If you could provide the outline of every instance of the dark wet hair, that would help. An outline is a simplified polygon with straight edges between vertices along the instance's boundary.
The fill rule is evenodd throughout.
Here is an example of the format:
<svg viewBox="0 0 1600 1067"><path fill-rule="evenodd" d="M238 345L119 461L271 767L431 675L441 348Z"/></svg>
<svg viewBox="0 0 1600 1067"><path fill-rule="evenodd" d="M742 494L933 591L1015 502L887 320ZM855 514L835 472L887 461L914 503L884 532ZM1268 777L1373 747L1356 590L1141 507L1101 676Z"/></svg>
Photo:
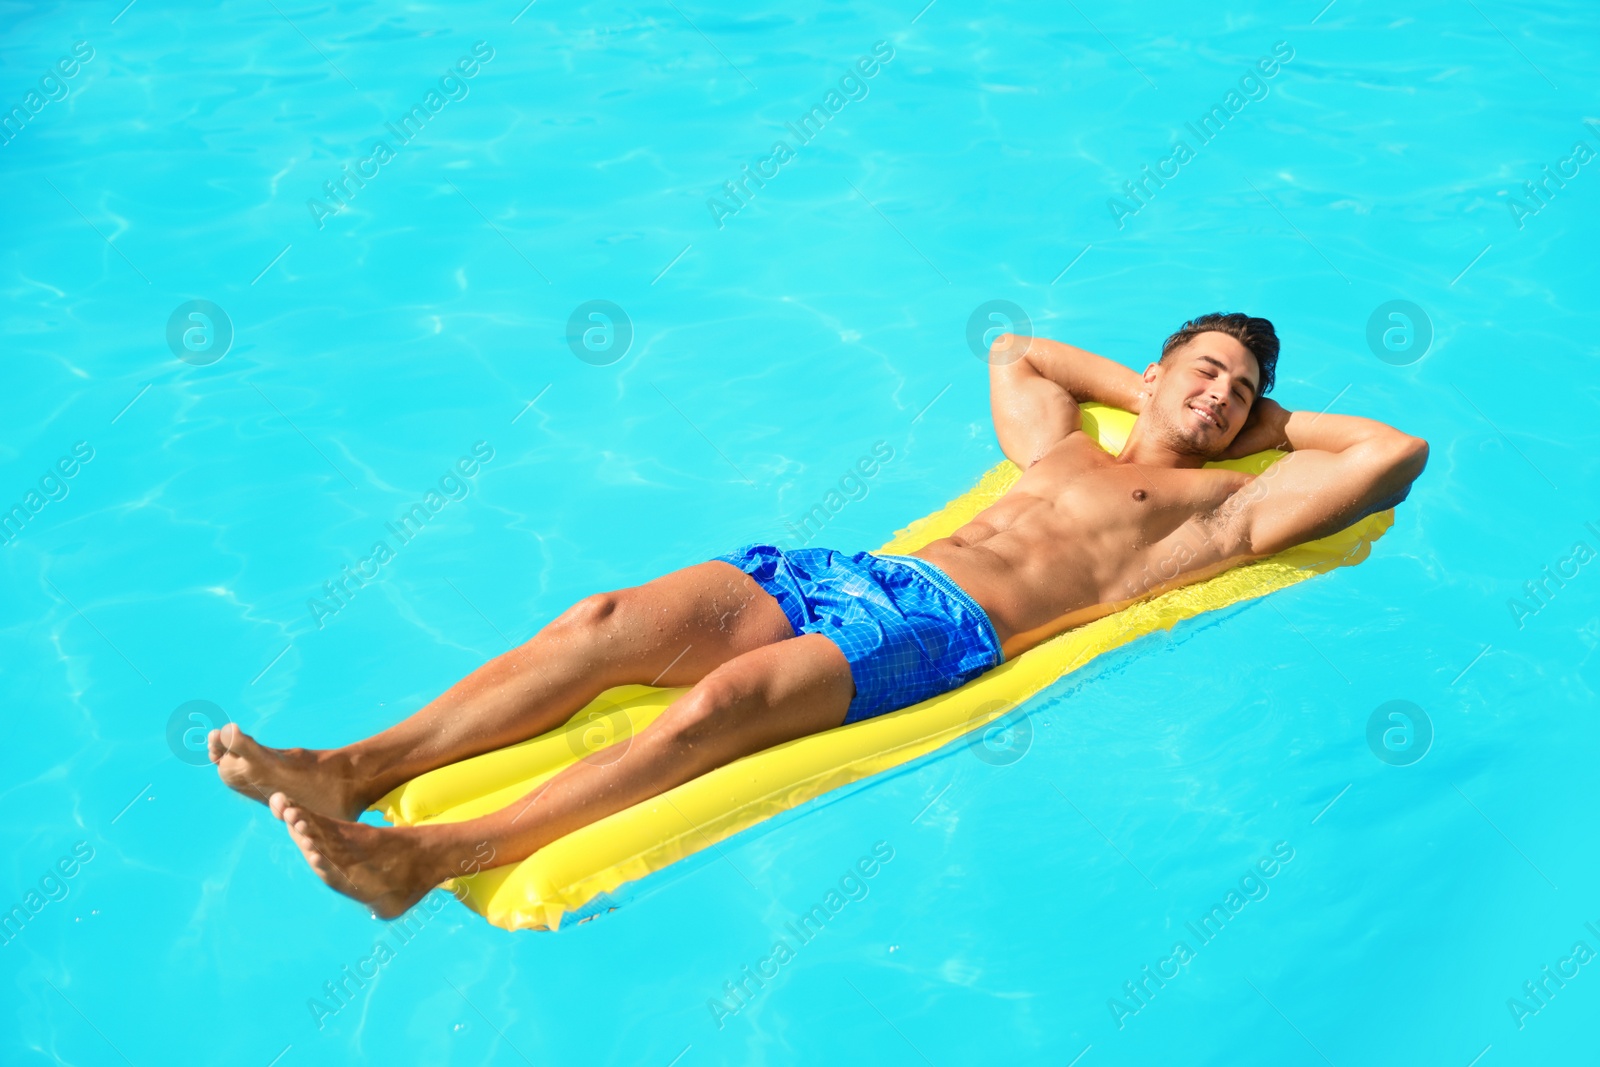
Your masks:
<svg viewBox="0 0 1600 1067"><path fill-rule="evenodd" d="M1274 384L1276 363L1279 355L1280 343L1271 322L1263 318L1250 317L1241 313L1209 313L1191 320L1167 338L1162 347L1161 359L1163 363L1170 353L1203 332L1220 332L1235 338L1251 353L1258 363L1259 377L1258 397L1267 394Z"/></svg>

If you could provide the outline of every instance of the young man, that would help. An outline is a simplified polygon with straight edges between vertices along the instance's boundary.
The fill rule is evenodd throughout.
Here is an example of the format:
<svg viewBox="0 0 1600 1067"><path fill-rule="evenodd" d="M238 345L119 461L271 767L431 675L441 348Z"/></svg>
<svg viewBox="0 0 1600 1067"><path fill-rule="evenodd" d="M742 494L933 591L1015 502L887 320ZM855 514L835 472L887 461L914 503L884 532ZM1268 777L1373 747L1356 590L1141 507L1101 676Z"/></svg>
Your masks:
<svg viewBox="0 0 1600 1067"><path fill-rule="evenodd" d="M632 588L586 597L520 647L486 664L415 715L368 739L332 750L267 749L231 725L210 735L210 755L228 786L269 804L322 880L385 917L396 916L490 848L496 864L516 862L563 835L747 754L921 701L955 687L1052 636L1146 597L1327 534L1402 498L1427 461L1427 443L1373 420L1290 412L1262 396L1272 385L1279 344L1268 320L1229 314L1201 316L1174 333L1142 375L1078 348L1041 339L1000 335L990 352L992 414L1001 448L1024 473L1006 495L959 530L905 557L753 545ZM631 742L568 766L531 795L496 813L462 823L421 827L376 827L352 821L375 799L426 771L535 736L561 725L605 689L627 683L693 687ZM1113 458L1081 431L1079 401L1099 401L1138 415L1123 452ZM1261 476L1203 465L1271 447L1291 452Z"/></svg>

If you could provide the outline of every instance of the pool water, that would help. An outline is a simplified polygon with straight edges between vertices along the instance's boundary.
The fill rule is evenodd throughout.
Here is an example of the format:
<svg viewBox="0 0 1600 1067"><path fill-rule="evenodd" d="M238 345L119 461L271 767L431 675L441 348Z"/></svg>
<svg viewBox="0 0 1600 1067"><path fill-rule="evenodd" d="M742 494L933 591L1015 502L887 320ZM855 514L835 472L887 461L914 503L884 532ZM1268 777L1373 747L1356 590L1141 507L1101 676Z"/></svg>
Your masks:
<svg viewBox="0 0 1600 1067"><path fill-rule="evenodd" d="M1579 3L1251 4L791 6L156 4L10 7L0 77L5 389L0 394L0 507L17 516L0 551L8 739L0 753L0 908L13 909L0 952L0 1063L94 1064L574 1063L1547 1064L1591 1054L1600 983L1600 858L1593 847L1600 521L1593 251L1600 233L1594 13ZM862 550L962 492L999 459L975 338L1019 324L1141 367L1182 319L1221 308L1271 317L1284 340L1276 397L1291 407L1370 415L1431 441L1430 466L1367 562L1134 643L1045 691L992 732L819 800L622 891L615 910L552 934L507 934L450 901L400 933L319 884L269 813L224 790L190 746L219 712L277 745L333 746L380 730L590 592L634 584L762 537ZM809 941L785 933L865 858L873 868Z"/></svg>

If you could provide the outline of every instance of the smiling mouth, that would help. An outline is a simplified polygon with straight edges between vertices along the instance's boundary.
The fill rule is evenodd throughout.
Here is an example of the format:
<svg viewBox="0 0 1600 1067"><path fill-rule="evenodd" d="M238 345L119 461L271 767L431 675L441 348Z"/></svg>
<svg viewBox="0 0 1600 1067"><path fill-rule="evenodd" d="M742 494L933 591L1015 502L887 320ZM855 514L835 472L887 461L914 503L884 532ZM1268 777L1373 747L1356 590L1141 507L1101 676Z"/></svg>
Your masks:
<svg viewBox="0 0 1600 1067"><path fill-rule="evenodd" d="M1201 421L1210 425L1217 430L1221 431L1225 428L1217 415L1209 410L1190 405L1190 410L1196 413L1200 417Z"/></svg>

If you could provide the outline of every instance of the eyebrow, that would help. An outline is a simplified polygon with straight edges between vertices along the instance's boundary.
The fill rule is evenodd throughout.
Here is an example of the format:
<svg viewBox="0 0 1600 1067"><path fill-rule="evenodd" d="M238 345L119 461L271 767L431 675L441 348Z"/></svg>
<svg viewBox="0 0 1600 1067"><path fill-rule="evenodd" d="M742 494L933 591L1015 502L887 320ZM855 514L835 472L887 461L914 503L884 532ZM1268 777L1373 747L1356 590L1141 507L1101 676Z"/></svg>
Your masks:
<svg viewBox="0 0 1600 1067"><path fill-rule="evenodd" d="M1228 368L1220 361L1211 356L1201 355L1197 357L1199 361L1210 364L1227 373ZM1250 387L1252 396L1256 395L1256 387L1248 378L1240 377L1236 380Z"/></svg>

